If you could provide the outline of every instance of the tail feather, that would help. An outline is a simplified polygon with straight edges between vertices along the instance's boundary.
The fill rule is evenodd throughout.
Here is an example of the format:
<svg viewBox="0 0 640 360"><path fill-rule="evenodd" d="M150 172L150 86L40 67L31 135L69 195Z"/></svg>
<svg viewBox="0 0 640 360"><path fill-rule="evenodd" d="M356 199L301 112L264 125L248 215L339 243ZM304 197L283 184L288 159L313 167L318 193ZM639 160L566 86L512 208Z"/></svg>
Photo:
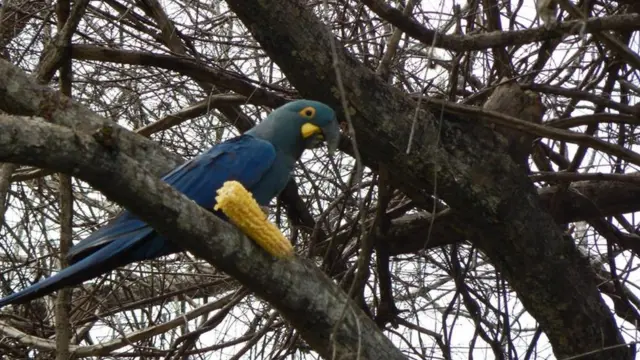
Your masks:
<svg viewBox="0 0 640 360"><path fill-rule="evenodd" d="M0 308L10 304L14 304L25 303L36 298L43 296L65 287L78 285L86 281L99 276L131 262L128 255L136 250L133 248L148 242L137 237L119 241L114 241L90 255L68 267L62 270L56 274L20 291L0 299Z"/></svg>

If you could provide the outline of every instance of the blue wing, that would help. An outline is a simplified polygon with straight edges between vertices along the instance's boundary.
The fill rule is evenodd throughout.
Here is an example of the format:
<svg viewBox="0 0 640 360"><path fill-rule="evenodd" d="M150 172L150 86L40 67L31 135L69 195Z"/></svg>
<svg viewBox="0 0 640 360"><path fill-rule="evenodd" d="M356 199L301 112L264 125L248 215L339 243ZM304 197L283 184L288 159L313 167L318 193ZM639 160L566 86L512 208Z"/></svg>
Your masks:
<svg viewBox="0 0 640 360"><path fill-rule="evenodd" d="M276 157L275 150L271 144L263 140L248 135L244 135L220 144L173 170L162 178L166 182L200 205L211 210L215 204L216 191L226 180L236 180L240 182L250 191L271 167ZM130 212L126 210L110 223L90 235L71 249L68 255L70 263L75 263L100 247L117 239L128 238L137 240L152 235L161 238L153 229ZM134 258L128 259L127 263L151 259L180 251L170 242L163 238L152 243L146 244L145 248L129 254Z"/></svg>
<svg viewBox="0 0 640 360"><path fill-rule="evenodd" d="M133 214L125 210L121 215L74 246L68 254L71 265L53 276L43 280L21 291L0 299L0 307L13 303L22 303L65 287L76 285L127 264L174 253L181 250ZM166 175L162 179L200 205L211 210L215 204L216 191L226 180L238 180L250 191L255 187L272 166L276 158L275 148L268 142L249 135L243 135L213 147L206 152L178 167Z"/></svg>

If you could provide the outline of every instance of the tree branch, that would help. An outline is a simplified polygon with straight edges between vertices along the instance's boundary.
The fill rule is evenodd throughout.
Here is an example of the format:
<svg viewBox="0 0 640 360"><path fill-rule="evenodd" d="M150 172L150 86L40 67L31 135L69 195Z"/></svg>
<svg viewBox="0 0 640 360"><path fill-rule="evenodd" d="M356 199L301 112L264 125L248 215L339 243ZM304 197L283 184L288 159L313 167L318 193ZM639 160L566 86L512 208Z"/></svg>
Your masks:
<svg viewBox="0 0 640 360"><path fill-rule="evenodd" d="M590 18L585 21L577 20L562 22L551 30L544 28L539 28L517 31L497 31L473 35L454 35L438 33L434 30L425 28L421 23L403 14L403 12L388 5L383 0L363 0L361 1L379 16L412 37L428 46L432 46L454 51L464 51L483 50L491 48L521 45L546 40L552 38L561 38L567 35L576 35L581 33L583 24L585 33L595 33L608 30L617 31L635 31L639 29L640 14L628 14L594 18Z"/></svg>
<svg viewBox="0 0 640 360"><path fill-rule="evenodd" d="M237 75L210 67L188 58L140 51L123 50L87 45L73 45L71 55L75 60L89 60L113 63L155 67L173 71L191 78L197 81L212 83L219 87L224 88L245 96L251 98L251 103L265 105L274 108L287 103L286 99L260 87L254 85Z"/></svg>

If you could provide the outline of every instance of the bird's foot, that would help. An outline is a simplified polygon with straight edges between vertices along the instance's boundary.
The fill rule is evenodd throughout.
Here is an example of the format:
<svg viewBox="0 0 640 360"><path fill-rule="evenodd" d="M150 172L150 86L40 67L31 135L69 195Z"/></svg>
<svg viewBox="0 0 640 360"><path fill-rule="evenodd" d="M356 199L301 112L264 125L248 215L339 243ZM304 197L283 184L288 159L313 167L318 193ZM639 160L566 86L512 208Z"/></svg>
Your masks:
<svg viewBox="0 0 640 360"><path fill-rule="evenodd" d="M260 208L267 218L270 214L270 210L268 206L260 206Z"/></svg>

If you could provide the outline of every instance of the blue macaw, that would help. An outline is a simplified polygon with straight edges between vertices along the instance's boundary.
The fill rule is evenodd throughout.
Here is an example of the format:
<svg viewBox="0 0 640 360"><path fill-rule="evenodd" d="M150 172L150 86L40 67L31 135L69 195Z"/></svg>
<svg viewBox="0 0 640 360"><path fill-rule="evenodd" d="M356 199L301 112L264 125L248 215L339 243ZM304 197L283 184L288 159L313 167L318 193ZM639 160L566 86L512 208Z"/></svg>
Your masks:
<svg viewBox="0 0 640 360"><path fill-rule="evenodd" d="M298 100L286 104L271 112L265 120L242 135L218 144L202 154L176 168L162 178L166 182L206 209L214 210L216 191L228 180L237 180L250 192L261 206L265 206L282 191L289 180L295 164L305 149L315 148L326 141L330 154L337 148L340 136L340 130L335 113L330 107L320 102L308 100ZM76 285L130 263L151 259L181 251L180 247L165 238L131 212L125 210L111 222L93 233L70 249L68 256L70 266L51 276L23 290L0 299L0 307L14 303L23 303L65 287ZM215 214L226 220L221 212Z"/></svg>

